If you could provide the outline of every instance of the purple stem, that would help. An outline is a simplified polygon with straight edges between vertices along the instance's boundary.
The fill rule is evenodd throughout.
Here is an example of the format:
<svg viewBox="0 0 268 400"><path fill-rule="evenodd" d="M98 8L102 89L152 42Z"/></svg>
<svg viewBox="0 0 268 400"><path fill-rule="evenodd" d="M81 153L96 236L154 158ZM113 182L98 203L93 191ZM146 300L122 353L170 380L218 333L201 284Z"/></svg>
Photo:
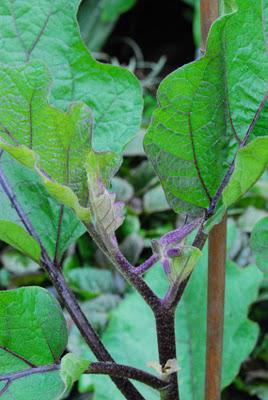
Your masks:
<svg viewBox="0 0 268 400"><path fill-rule="evenodd" d="M139 369L125 365L108 362L93 362L85 372L89 374L103 374L119 378L127 378L139 381L155 389L160 390L167 386L167 382L149 373L142 371Z"/></svg>
<svg viewBox="0 0 268 400"><path fill-rule="evenodd" d="M134 268L134 272L139 275L141 275L143 274L149 269L159 260L159 256L155 254L152 255L152 256L148 258L145 262L138 266Z"/></svg>
<svg viewBox="0 0 268 400"><path fill-rule="evenodd" d="M200 225L201 220L197 219L190 223L170 232L169 232L163 236L159 239L159 244L162 246L167 246L173 244L178 244L195 229Z"/></svg>

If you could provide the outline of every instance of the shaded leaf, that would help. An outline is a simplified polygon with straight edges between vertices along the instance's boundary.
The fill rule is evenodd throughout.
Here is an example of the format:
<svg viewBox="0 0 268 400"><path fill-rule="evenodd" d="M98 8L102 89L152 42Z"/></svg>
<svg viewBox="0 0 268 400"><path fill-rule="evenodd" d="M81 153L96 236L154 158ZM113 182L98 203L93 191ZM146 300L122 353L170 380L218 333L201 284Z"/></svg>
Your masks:
<svg viewBox="0 0 268 400"><path fill-rule="evenodd" d="M111 189L116 195L117 200L125 202L125 203L129 201L133 197L134 191L133 187L127 180L117 177L116 177L112 179L112 187Z"/></svg>
<svg viewBox="0 0 268 400"><path fill-rule="evenodd" d="M60 206L49 194L42 184L40 179L28 169L24 167L5 153L0 160L0 167L8 181L13 197L15 196L24 212L50 256L54 258L56 251L56 247L60 214ZM60 258L63 253L71 243L75 241L85 230L84 226L82 225L71 210L65 208L64 211L61 226L61 234L58 243L58 254ZM13 222L22 227L24 227L21 220L6 194L2 186L0 184L0 198L1 202L0 213L0 219L4 219Z"/></svg>
<svg viewBox="0 0 268 400"><path fill-rule="evenodd" d="M169 204L168 204L164 193L162 187L159 185L154 188L149 190L144 196L143 198L144 208L145 212L150 213L165 211L170 209Z"/></svg>
<svg viewBox="0 0 268 400"><path fill-rule="evenodd" d="M5 251L1 256L1 261L5 269L10 272L16 275L23 275L26 273L33 273L37 272L40 268L39 265L26 256L25 256L21 254L15 250L8 250L10 251Z"/></svg>
<svg viewBox="0 0 268 400"><path fill-rule="evenodd" d="M74 291L78 293L86 299L90 299L98 296L104 293L115 292L116 290L114 279L112 272L108 270L100 269L89 267L84 266L83 268L76 268L69 271L65 275L69 285Z"/></svg>
<svg viewBox="0 0 268 400"><path fill-rule="evenodd" d="M268 221L268 217L265 217L258 222L254 228L250 239L252 251L256 257L256 261L257 265L265 274L265 276L268 276Z"/></svg>

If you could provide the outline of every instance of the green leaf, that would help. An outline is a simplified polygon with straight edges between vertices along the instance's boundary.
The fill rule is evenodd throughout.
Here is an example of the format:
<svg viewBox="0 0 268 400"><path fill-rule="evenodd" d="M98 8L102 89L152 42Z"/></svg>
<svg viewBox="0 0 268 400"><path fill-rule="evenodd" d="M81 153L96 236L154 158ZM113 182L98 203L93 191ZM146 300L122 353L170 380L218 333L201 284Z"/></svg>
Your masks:
<svg viewBox="0 0 268 400"><path fill-rule="evenodd" d="M158 91L159 108L155 111L152 123L145 137L145 149L160 179L171 207L177 212L184 212L200 215L208 208L217 192L240 145L241 141L263 135L267 135L267 107L263 108L266 99L268 86L267 71L268 66L267 41L263 34L263 21L265 17L265 3L260 0L253 3L248 0L238 0L239 12L219 18L213 25L209 35L206 55L200 59L179 69L168 76L161 84ZM252 85L248 85L249 79Z"/></svg>
<svg viewBox="0 0 268 400"><path fill-rule="evenodd" d="M268 137L258 137L245 147L239 150L236 157L235 169L228 184L225 188L223 194L223 201L226 208L237 201L240 198L249 190L260 177L264 171L268 163Z"/></svg>
<svg viewBox="0 0 268 400"><path fill-rule="evenodd" d="M170 209L169 204L168 204L164 193L162 187L159 185L154 188L147 191L143 198L144 208L145 212L149 213L160 212L165 211Z"/></svg>
<svg viewBox="0 0 268 400"><path fill-rule="evenodd" d="M50 256L54 259L56 251L56 244L58 241L58 256L61 257L63 253L71 243L75 241L85 231L84 227L75 216L73 212L65 207L61 224L61 235L57 241L61 209L59 205L49 194L42 184L40 179L32 172L18 163L7 154L3 154L0 159L0 168L4 173L12 192L12 197L17 199L21 207ZM1 203L0 212L0 220L5 220L18 225L22 228L25 228L20 218L1 185L0 186L0 199ZM30 246L29 248L25 248L26 254L32 251ZM1 237L4 242L6 237Z"/></svg>
<svg viewBox="0 0 268 400"><path fill-rule="evenodd" d="M94 328L99 334L103 333L103 332L107 325L110 316L111 310L115 308L119 304L121 300L120 296L111 294L103 294L96 298L95 299L83 302L81 306L83 311L88 319L91 323ZM70 331L68 345L68 350L77 354L82 357L90 359L95 361L95 357L85 342L76 326L73 324Z"/></svg>
<svg viewBox="0 0 268 400"><path fill-rule="evenodd" d="M30 257L38 263L40 261L41 251L39 243L35 240L27 233L25 229L14 223L9 221L0 220L0 239Z"/></svg>
<svg viewBox="0 0 268 400"><path fill-rule="evenodd" d="M263 271L266 277L268 276L268 217L264 217L266 218L261 219L255 226L252 233L250 241L251 243L251 247L253 252L256 257L256 263L259 268Z"/></svg>
<svg viewBox="0 0 268 400"><path fill-rule="evenodd" d="M67 344L67 330L64 318L58 302L44 289L37 287L29 287L15 290L0 292L0 374L0 398L4 400L12 398L19 400L35 400L37 392L39 400L58 400L65 389L64 383L60 377L58 362Z"/></svg>
<svg viewBox="0 0 268 400"><path fill-rule="evenodd" d="M183 400L203 399L204 388L205 352L207 273L207 255L204 253L198 265L194 270L189 284L178 307L176 318L177 344L181 398ZM243 269L228 261L227 266L224 341L222 387L230 384L239 371L240 364L251 352L258 338L258 326L247 318L249 305L256 299L262 276L258 269L254 266L250 266ZM113 313L108 327L103 336L103 340L110 349L114 357L121 362L145 369L148 361L157 360L157 344L152 313L137 294L130 294ZM121 400L121 396L107 379L94 377L96 400L107 400L113 398ZM160 296L166 291L166 284L162 269L159 265L148 273L148 280ZM156 392L142 385L137 384L145 397L151 400L156 400L160 397ZM123 350L127 348L127 353Z"/></svg>
<svg viewBox="0 0 268 400"><path fill-rule="evenodd" d="M170 266L171 270L168 276L171 282L175 282L180 283L184 281L190 275L197 263L202 254L202 252L198 248L188 245L184 245L180 250L180 255L173 258L171 258Z"/></svg>
<svg viewBox="0 0 268 400"><path fill-rule="evenodd" d="M108 21L114 20L116 18L121 14L124 12L128 11L136 2L136 0L104 0L104 6L103 10L102 15L103 20Z"/></svg>
<svg viewBox="0 0 268 400"><path fill-rule="evenodd" d="M0 16L1 20L0 39L1 44L0 59L2 63L16 64L20 62L39 60L45 62L53 78L53 84L51 90L51 100L55 105L67 110L73 101L83 101L92 111L95 129L93 141L94 149L98 151L115 151L121 153L125 145L135 136L141 121L142 99L140 86L137 79L126 69L96 62L88 52L81 39L76 17L80 0L43 0L41 5L34 0L2 0L0 8Z"/></svg>
<svg viewBox="0 0 268 400"><path fill-rule="evenodd" d="M88 367L90 363L89 362L88 360L83 359L72 353L69 353L63 357L61 363L61 369L60 371L61 377L66 386L67 390L72 387L73 383L76 382Z"/></svg>
<svg viewBox="0 0 268 400"><path fill-rule="evenodd" d="M26 273L33 273L37 272L40 268L38 264L30 259L30 258L13 249L7 249L2 253L1 258L1 262L6 270L14 274L21 275L25 274Z"/></svg>
<svg viewBox="0 0 268 400"><path fill-rule="evenodd" d="M65 274L68 283L73 290L81 295L84 299L90 299L98 296L104 293L114 292L116 288L113 275L111 271L107 270L84 266L83 268L76 268L69 271Z"/></svg>
<svg viewBox="0 0 268 400"><path fill-rule="evenodd" d="M0 131L2 139L0 146L20 162L28 167L37 170L49 192L60 202L73 209L82 221L89 222L91 218L90 208L95 198L94 194L102 183L108 184L111 177L117 170L122 158L112 153L94 153L91 149L91 141L92 117L88 107L80 103L73 104L66 113L47 104L47 96L49 88L49 78L45 67L38 63L33 63L14 68L7 66L2 66L0 73L0 95L1 99L0 114ZM88 178L90 193L88 195Z"/></svg>

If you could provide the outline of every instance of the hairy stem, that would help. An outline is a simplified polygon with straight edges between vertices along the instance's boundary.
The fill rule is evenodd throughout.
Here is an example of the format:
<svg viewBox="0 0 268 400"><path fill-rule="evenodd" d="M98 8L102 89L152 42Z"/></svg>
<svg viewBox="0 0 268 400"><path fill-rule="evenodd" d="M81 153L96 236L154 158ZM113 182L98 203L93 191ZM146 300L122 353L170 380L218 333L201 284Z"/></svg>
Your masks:
<svg viewBox="0 0 268 400"><path fill-rule="evenodd" d="M175 324L175 313L171 310L167 310L163 305L161 309L156 315L155 313L157 334L159 357L159 361L163 371L164 371L166 363L170 360L176 359L176 347ZM168 376L167 385L161 392L161 400L179 400L178 381L176 372L175 372Z"/></svg>
<svg viewBox="0 0 268 400"><path fill-rule="evenodd" d="M162 390L167 384L167 382L151 374L129 366L108 362L97 362L95 363L91 363L89 368L84 372L90 374L103 374L119 378L127 378L139 381L153 388L158 390Z"/></svg>
<svg viewBox="0 0 268 400"><path fill-rule="evenodd" d="M145 262L134 268L134 272L139 275L141 275L145 273L148 270L159 260L159 256L154 254L152 256L148 258Z"/></svg>
<svg viewBox="0 0 268 400"><path fill-rule="evenodd" d="M88 374L101 374L108 375L115 378L127 378L135 380L143 383L157 390L162 390L167 384L167 382L151 374L129 366L120 364L117 364L113 362L94 362L89 365L88 369L83 373ZM61 367L59 363L57 363L50 365L36 366L28 368L18 372L13 372L8 374L0 375L0 382L6 382L10 383L16 380L24 378L33 375L38 374L42 374L60 370Z"/></svg>
<svg viewBox="0 0 268 400"><path fill-rule="evenodd" d="M99 235L94 226L92 224L87 226L88 231L93 239L97 245L131 286L135 288L152 310L157 310L161 304L161 302L159 298L147 284L142 277L138 275L135 271L135 269L124 256L119 248L115 237L112 244L110 238L103 238ZM104 244L109 242L109 245Z"/></svg>

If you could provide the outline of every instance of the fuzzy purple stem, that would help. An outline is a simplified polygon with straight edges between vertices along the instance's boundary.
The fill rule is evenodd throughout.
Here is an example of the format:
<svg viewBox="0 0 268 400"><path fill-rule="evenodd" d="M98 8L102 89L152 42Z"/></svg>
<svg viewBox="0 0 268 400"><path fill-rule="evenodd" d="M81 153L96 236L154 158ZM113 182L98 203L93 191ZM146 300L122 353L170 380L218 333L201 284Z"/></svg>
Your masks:
<svg viewBox="0 0 268 400"><path fill-rule="evenodd" d="M198 227L201 221L199 218L191 223L183 226L177 229L170 232L169 232L159 239L159 244L162 246L167 246L173 244L178 244L195 229Z"/></svg>
<svg viewBox="0 0 268 400"><path fill-rule="evenodd" d="M148 258L145 262L138 266L134 268L134 272L139 275L141 275L143 274L149 269L159 260L159 256L155 254L152 255L152 256Z"/></svg>

